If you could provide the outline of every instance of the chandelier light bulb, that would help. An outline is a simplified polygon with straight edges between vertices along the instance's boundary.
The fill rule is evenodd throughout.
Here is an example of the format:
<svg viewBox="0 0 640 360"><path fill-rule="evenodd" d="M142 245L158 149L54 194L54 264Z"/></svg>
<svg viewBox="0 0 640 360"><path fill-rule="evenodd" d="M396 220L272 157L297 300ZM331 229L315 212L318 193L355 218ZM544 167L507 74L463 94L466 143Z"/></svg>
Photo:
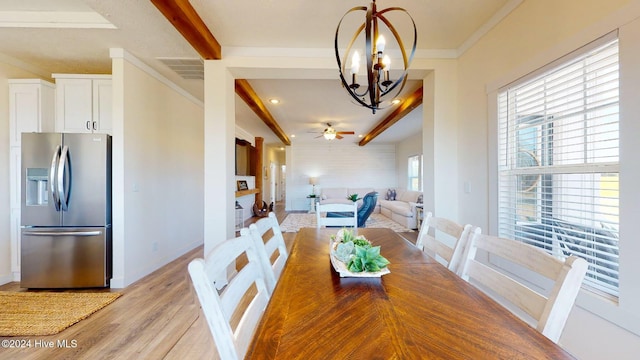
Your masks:
<svg viewBox="0 0 640 360"><path fill-rule="evenodd" d="M379 35L379 36L376 42L376 49L378 53L383 53L385 48L386 43L385 39L383 35Z"/></svg>
<svg viewBox="0 0 640 360"><path fill-rule="evenodd" d="M355 51L352 57L351 66L351 74L356 74L359 72L360 64L360 57L358 51Z"/></svg>
<svg viewBox="0 0 640 360"><path fill-rule="evenodd" d="M382 60L382 64L383 64L385 72L390 70L391 62L391 61L388 55L385 55Z"/></svg>

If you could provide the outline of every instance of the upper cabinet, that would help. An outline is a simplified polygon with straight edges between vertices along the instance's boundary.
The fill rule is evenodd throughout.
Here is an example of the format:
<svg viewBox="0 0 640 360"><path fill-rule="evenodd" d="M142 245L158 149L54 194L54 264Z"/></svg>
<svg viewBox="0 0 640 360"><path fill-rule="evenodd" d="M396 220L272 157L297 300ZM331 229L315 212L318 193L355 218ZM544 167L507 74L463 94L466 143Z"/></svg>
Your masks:
<svg viewBox="0 0 640 360"><path fill-rule="evenodd" d="M8 79L10 97L9 101L10 117L10 146L20 146L22 132L54 132L55 106L54 100L55 96L55 85L51 83L38 79Z"/></svg>
<svg viewBox="0 0 640 360"><path fill-rule="evenodd" d="M52 74L56 81L56 112L55 131L60 132L89 133L94 132L112 134L112 94L111 75L84 75L62 74Z"/></svg>

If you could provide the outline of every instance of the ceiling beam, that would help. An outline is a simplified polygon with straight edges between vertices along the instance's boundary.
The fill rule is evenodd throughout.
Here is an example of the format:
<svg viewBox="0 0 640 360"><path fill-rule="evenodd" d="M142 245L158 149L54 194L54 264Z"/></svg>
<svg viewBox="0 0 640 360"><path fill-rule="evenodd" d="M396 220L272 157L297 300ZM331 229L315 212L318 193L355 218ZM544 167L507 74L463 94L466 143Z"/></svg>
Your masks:
<svg viewBox="0 0 640 360"><path fill-rule="evenodd" d="M243 99L243 100L254 112L272 131L285 145L291 145L291 141L286 134L281 128L252 88L247 80L243 79L235 79L235 93Z"/></svg>
<svg viewBox="0 0 640 360"><path fill-rule="evenodd" d="M210 60L220 60L222 57L221 46L192 6L188 0L150 0L156 7L171 23L183 36L200 55L203 59Z"/></svg>
<svg viewBox="0 0 640 360"><path fill-rule="evenodd" d="M423 100L423 87L420 87L404 101L388 116L379 123L367 134L363 138L358 144L362 147L393 125L418 106L422 104Z"/></svg>

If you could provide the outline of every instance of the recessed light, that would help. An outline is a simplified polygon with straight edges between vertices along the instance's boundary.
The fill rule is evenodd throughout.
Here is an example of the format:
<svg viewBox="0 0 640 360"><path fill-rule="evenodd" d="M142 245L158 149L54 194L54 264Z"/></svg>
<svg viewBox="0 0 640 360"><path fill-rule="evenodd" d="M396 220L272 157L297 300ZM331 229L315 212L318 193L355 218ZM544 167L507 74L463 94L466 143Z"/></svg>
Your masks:
<svg viewBox="0 0 640 360"><path fill-rule="evenodd" d="M400 103L402 101L399 99L394 99L391 101L392 105L396 105Z"/></svg>
<svg viewBox="0 0 640 360"><path fill-rule="evenodd" d="M289 135L293 138L294 138L297 136L294 134Z"/></svg>
<svg viewBox="0 0 640 360"><path fill-rule="evenodd" d="M274 98L270 99L269 100L270 103L275 105L280 103L281 102L277 99Z"/></svg>
<svg viewBox="0 0 640 360"><path fill-rule="evenodd" d="M358 137L361 138L364 136L361 134L359 134Z"/></svg>

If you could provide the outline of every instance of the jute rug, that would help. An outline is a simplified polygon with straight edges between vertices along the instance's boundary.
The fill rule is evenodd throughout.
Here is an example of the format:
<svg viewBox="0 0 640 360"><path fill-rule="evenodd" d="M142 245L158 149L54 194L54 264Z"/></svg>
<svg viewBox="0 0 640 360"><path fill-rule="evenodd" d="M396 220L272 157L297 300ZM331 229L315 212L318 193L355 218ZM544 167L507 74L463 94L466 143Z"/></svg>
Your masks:
<svg viewBox="0 0 640 360"><path fill-rule="evenodd" d="M284 232L296 232L303 227L316 227L316 214L314 213L309 214L305 213L294 213L286 215L287 216L280 225L281 231ZM413 232L413 230L407 228L381 214L371 214L366 223L366 228L389 228L396 232Z"/></svg>
<svg viewBox="0 0 640 360"><path fill-rule="evenodd" d="M76 293L62 292L0 292L0 336L25 336L48 335L56 334L68 327L82 320L116 300L122 294L113 292L93 293L80 292Z"/></svg>

